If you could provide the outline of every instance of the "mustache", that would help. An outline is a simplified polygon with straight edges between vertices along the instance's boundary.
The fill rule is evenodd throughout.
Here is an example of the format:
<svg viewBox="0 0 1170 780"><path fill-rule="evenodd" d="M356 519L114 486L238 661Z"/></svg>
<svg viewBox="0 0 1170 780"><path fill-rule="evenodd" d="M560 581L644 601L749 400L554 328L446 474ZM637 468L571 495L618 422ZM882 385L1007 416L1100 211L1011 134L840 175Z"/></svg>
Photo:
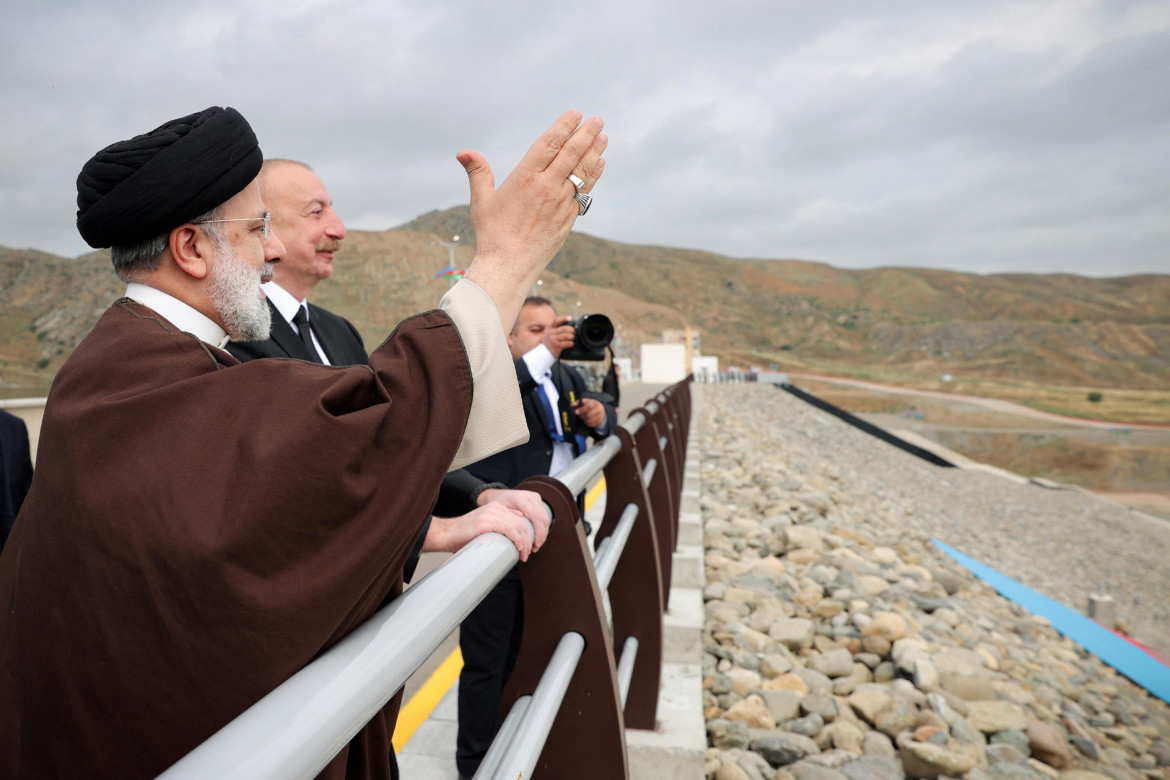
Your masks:
<svg viewBox="0 0 1170 780"><path fill-rule="evenodd" d="M316 251L323 252L334 252L338 251L341 245L341 241L338 239L325 239L316 246Z"/></svg>

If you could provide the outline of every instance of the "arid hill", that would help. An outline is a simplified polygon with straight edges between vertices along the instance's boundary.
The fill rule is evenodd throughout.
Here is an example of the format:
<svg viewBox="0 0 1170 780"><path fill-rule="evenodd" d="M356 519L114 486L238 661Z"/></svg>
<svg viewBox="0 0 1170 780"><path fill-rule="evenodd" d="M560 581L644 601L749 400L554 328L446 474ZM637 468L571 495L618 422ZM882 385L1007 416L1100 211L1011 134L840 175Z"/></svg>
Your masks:
<svg viewBox="0 0 1170 780"><path fill-rule="evenodd" d="M551 264L540 290L569 314L580 300L579 313L604 312L616 322L622 349L635 356L641 343L658 340L660 331L689 325L701 331L703 353L720 355L722 364L837 373L936 387L944 374L965 381L1141 391L1160 394L1170 383L1170 275L1147 275L1102 279L1063 275L983 275L914 268L851 270L796 260L742 260L691 250L622 244L575 232ZM122 287L110 269L106 251L69 260L37 251L0 249L0 382L7 387L44 387L62 361ZM464 268L474 253L474 236L467 206L428 213L408 224L385 232L351 231L337 259L335 278L319 288L314 300L352 319L372 347L403 317L434 305L448 282L430 278L448 263L448 249L437 242L460 235L455 264Z"/></svg>

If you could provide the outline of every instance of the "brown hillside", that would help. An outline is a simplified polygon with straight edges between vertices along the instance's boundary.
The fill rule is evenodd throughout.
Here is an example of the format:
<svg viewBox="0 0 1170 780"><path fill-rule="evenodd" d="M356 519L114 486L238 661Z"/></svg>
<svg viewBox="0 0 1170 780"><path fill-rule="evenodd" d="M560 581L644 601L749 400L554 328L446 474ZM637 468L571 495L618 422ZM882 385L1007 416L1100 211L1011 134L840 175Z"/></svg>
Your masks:
<svg viewBox="0 0 1170 780"><path fill-rule="evenodd" d="M1170 388L1170 275L1094 279L1069 275L979 275L929 269L895 268L848 270L797 260L741 260L693 250L626 245L575 232L551 264L540 290L569 314L580 300L580 313L606 312L619 328L619 349L635 356L642 342L658 340L660 331L690 325L702 331L702 352L719 356L723 365L751 365L864 376L911 384L936 385L943 373L964 379L1097 388L1132 388L1148 391ZM4 335L0 355L0 383L9 387L45 386L59 364L122 287L109 268L108 254L102 251L71 260L33 251L0 249L0 325ZM475 238L467 206L428 213L397 229L378 233L351 231L338 256L334 278L317 289L313 300L352 319L372 347L405 315L434 306L448 283L430 277L448 263L448 249L436 242L460 235L456 264L463 268L473 256Z"/></svg>

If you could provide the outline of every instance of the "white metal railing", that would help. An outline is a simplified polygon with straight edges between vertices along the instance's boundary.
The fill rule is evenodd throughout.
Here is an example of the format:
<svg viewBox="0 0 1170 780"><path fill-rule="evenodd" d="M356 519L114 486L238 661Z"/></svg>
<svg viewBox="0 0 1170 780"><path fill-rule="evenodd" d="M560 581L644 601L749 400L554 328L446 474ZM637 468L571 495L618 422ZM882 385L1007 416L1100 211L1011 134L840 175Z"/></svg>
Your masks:
<svg viewBox="0 0 1170 780"><path fill-rule="evenodd" d="M168 780L201 780L208 777L244 780L314 777L379 711L519 559L513 544L501 534L486 534L474 540L401 595L162 774ZM532 696L521 697L513 706L475 777L530 778L586 644L580 633L565 633ZM588 450L555 476L574 495L581 494L621 450L622 443L615 434ZM599 589L607 588L640 511L632 503L624 509L613 534L601 542L594 561ZM624 643L618 667L618 690L624 707L638 649L638 639L631 637ZM620 426L633 436L648 419L637 413ZM652 479L658 463L651 459L643 470L644 485ZM659 405L651 401L645 408L655 414Z"/></svg>
<svg viewBox="0 0 1170 780"><path fill-rule="evenodd" d="M579 633L569 632L562 637L535 691L530 698L514 730L505 743L497 736L489 750L489 756L495 751L500 757L489 764L487 755L475 777L479 780L499 778L522 778L531 777L575 670L585 649L585 640Z"/></svg>
<svg viewBox="0 0 1170 780"><path fill-rule="evenodd" d="M501 534L486 534L477 538L352 632L170 768L161 777L171 779L236 778L240 779L312 777L373 717L519 559L513 544Z"/></svg>

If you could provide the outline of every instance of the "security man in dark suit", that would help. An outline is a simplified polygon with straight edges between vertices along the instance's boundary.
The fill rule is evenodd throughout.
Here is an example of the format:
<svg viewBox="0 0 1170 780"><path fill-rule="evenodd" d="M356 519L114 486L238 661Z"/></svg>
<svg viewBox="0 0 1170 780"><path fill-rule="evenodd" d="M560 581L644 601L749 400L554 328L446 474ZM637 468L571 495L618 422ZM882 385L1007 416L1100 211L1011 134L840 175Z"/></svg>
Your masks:
<svg viewBox="0 0 1170 780"><path fill-rule="evenodd" d="M478 479L513 487L534 475L556 475L586 448L587 438L601 439L616 431L617 415L612 406L585 396L585 381L577 370L558 361L562 351L574 344L575 334L568 317L558 317L549 299L533 296L525 301L508 341L514 359L530 440L466 467ZM500 696L515 663L522 635L523 605L519 573L514 567L460 625L460 644L463 658L458 697L458 731L456 761L461 778L473 776L499 728Z"/></svg>

